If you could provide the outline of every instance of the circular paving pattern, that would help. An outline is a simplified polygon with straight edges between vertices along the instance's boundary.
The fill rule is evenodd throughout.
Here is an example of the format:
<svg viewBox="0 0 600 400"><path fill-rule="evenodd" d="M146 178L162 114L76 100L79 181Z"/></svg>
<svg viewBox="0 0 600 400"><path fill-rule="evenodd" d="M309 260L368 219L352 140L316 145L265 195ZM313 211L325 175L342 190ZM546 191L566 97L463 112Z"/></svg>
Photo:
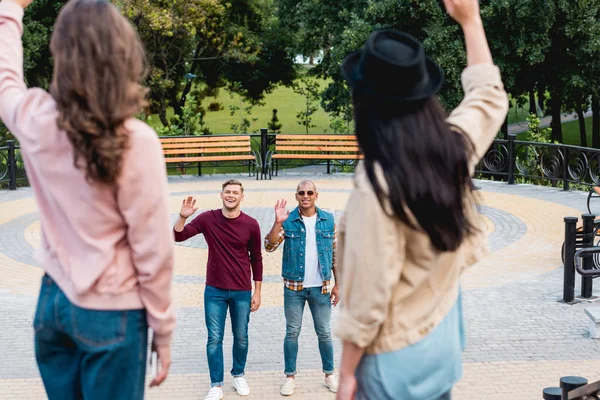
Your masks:
<svg viewBox="0 0 600 400"><path fill-rule="evenodd" d="M556 385L561 375L580 374L592 380L600 375L600 344L588 338L584 303L569 307L558 302L562 285L559 248L564 230L562 219L566 216L579 216L585 205L585 197L552 189L478 181L477 185L482 187L482 212L492 254L465 273L463 281L465 314L467 325L467 348L464 354L465 376L455 389L453 397L459 400L489 398L536 399L543 387ZM23 290L24 285L39 287L40 268L34 268L33 250L39 245L39 218L29 188L14 192L0 192L0 301L4 307L0 319L0 351L4 358L0 366L0 399L44 399L33 352L31 321L37 298L31 290ZM147 392L150 399L201 399L208 386L203 303L204 270L207 254L206 243L200 235L176 246L176 271L173 290L178 311L178 325L173 346L173 372L164 388ZM265 268L262 308L251 316L247 375L253 391L251 398L267 400L280 398L278 390L283 374L282 344L285 333L281 278L279 274L281 256L279 252L264 254ZM276 198L287 198L291 209L295 184L304 177L282 177L269 181L243 180L246 190L242 209L259 222L264 237L274 220L272 206ZM329 399L334 397L323 387L319 356L310 313L306 311L300 342L298 389L294 397L298 399ZM218 192L225 177L182 180L171 184L171 213L175 220L183 196L194 195L203 209L219 206ZM352 179L344 175L325 176L314 176L321 195L317 204L339 217L352 188ZM231 367L231 331L228 323L224 343L226 371ZM339 361L340 343L335 340L336 366ZM231 388L225 387L227 399L232 395ZM339 311L333 313L334 325ZM226 385L231 381L227 372Z"/></svg>

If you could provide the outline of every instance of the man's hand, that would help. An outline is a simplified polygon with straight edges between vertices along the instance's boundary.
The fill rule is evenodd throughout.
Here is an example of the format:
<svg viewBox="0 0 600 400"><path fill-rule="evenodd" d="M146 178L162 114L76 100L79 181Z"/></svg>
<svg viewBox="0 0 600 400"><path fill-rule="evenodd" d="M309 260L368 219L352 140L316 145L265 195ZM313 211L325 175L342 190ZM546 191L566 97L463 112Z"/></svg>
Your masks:
<svg viewBox="0 0 600 400"><path fill-rule="evenodd" d="M195 207L196 199L191 196L189 196L185 199L184 199L181 207L180 216L184 218L187 218L194 214L198 209L199 208Z"/></svg>
<svg viewBox="0 0 600 400"><path fill-rule="evenodd" d="M252 297L251 302L251 312L255 312L256 311L260 308L261 302L261 294L257 292L255 292Z"/></svg>
<svg viewBox="0 0 600 400"><path fill-rule="evenodd" d="M279 201L278 200L274 208L275 210L275 222L279 224L283 223L287 220L290 213L286 208L287 204L287 200L283 199Z"/></svg>
<svg viewBox="0 0 600 400"><path fill-rule="evenodd" d="M161 385L167 378L171 364L171 345L163 345L157 346L153 340L152 347L152 351L156 351L158 356L159 364L159 369L156 378L153 379L150 384L150 387L157 387Z"/></svg>
<svg viewBox="0 0 600 400"><path fill-rule="evenodd" d="M331 301L333 306L335 307L339 302L339 289L336 283L332 289L330 295Z"/></svg>

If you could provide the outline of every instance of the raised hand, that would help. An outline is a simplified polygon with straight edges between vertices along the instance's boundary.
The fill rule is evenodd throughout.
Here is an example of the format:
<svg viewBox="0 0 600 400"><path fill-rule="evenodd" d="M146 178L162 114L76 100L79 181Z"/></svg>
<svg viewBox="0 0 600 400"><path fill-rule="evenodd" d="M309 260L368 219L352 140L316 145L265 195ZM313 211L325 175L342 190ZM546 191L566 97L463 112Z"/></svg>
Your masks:
<svg viewBox="0 0 600 400"><path fill-rule="evenodd" d="M187 198L183 200L182 207L181 206L180 216L183 218L187 218L194 214L198 209L195 205L196 203L196 199L191 196L188 196Z"/></svg>
<svg viewBox="0 0 600 400"><path fill-rule="evenodd" d="M287 204L287 200L283 199L279 201L278 200L274 208L275 210L275 222L278 223L282 223L286 221L290 213L286 208Z"/></svg>
<svg viewBox="0 0 600 400"><path fill-rule="evenodd" d="M5 1L14 3L24 8L28 7L33 1L34 0L3 0Z"/></svg>
<svg viewBox="0 0 600 400"><path fill-rule="evenodd" d="M479 4L478 0L444 0L444 4L446 8L448 14L458 23L463 26L472 22L476 22L481 21Z"/></svg>

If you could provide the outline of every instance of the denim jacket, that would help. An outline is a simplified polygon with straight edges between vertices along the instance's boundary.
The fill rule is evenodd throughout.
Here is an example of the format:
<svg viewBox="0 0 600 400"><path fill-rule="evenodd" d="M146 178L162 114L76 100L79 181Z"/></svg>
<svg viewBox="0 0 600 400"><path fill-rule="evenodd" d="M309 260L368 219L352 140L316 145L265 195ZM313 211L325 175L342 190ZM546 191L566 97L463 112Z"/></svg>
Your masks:
<svg viewBox="0 0 600 400"><path fill-rule="evenodd" d="M284 242L282 266L282 277L287 280L300 281L304 281L305 265L306 229L299 209L297 206L290 214L289 218L283 223L284 237ZM317 207L317 220L315 230L319 264L323 280L329 280L332 278L333 256L333 246L335 234L335 225L334 216L330 213L323 211Z"/></svg>

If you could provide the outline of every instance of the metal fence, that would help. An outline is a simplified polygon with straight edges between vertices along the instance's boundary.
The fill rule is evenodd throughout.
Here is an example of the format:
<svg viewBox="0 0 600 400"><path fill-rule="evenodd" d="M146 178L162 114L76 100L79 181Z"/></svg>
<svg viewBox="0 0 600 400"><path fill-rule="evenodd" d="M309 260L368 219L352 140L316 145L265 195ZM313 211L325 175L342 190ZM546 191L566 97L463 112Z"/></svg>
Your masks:
<svg viewBox="0 0 600 400"><path fill-rule="evenodd" d="M0 188L6 186L11 190L15 190L19 182L26 182L27 178L20 148L13 139L6 142L6 146L0 147Z"/></svg>
<svg viewBox="0 0 600 400"><path fill-rule="evenodd" d="M581 184L589 186L600 185L600 149L596 149L560 144L553 144L522 141L516 140L516 135L509 135L509 139L499 139L495 140L477 166L475 172L480 176L484 176L514 184L517 177L526 178L532 180L550 182L554 184L562 184L563 190L569 190L570 184ZM15 189L18 183L27 179L19 148L14 141L8 141L6 146L0 148L0 188L7 184L10 189ZM260 154L263 165L270 151L274 151L276 134L268 133L266 129L261 129L261 133L248 135L251 139L252 148ZM326 164L322 161L300 160L294 164L284 165L288 167L315 164ZM205 163L215 168L228 166L222 162ZM264 164L259 178L267 177ZM341 162L340 165L349 166L354 164ZM171 168L182 168L175 163Z"/></svg>
<svg viewBox="0 0 600 400"><path fill-rule="evenodd" d="M522 141L516 140L516 135L509 135L509 140L495 140L476 168L476 173L486 176L491 176L496 179L506 181L510 184L514 184L516 176L538 181L543 181L562 184L564 190L568 190L571 183L591 186L600 185L600 149L596 149L560 144L543 143Z"/></svg>

